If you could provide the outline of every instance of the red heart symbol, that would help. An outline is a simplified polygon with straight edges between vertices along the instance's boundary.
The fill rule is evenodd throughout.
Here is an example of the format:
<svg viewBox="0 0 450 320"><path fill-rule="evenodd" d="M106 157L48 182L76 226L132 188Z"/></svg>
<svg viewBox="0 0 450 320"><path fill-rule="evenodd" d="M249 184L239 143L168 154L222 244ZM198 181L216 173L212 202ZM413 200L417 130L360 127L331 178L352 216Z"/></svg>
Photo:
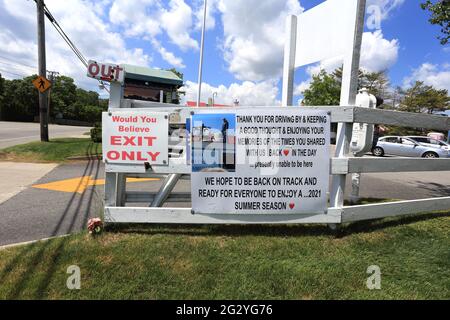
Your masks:
<svg viewBox="0 0 450 320"><path fill-rule="evenodd" d="M292 209L296 206L295 205L294 203L290 203L289 205L290 209Z"/></svg>
<svg viewBox="0 0 450 320"><path fill-rule="evenodd" d="M283 152L286 157L289 153L289 150L287 149L286 148Z"/></svg>

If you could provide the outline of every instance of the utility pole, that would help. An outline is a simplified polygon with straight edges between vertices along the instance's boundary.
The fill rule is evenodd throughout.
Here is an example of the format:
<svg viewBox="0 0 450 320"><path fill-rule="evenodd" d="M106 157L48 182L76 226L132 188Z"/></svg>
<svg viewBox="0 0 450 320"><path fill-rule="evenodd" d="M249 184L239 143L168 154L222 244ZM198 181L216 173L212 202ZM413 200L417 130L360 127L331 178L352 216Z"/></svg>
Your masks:
<svg viewBox="0 0 450 320"><path fill-rule="evenodd" d="M46 77L46 63L45 40L45 27L44 4L44 0L36 0L37 10L37 26L38 48L38 66L39 76ZM39 104L40 126L40 133L41 141L45 142L49 142L48 125L48 96L47 91L43 93L39 93Z"/></svg>
<svg viewBox="0 0 450 320"><path fill-rule="evenodd" d="M198 75L198 82L197 103L197 107L200 107L201 97L201 91L202 75L203 55L204 47L205 27L206 22L207 4L207 0L204 0L203 22L202 27L201 37L200 54L199 68Z"/></svg>
<svg viewBox="0 0 450 320"><path fill-rule="evenodd" d="M51 110L50 112L51 100L51 93L54 83L55 78L59 75L59 72L55 71L51 71L47 70L48 78L52 86L49 88L48 93L48 102L47 104L48 116L50 119Z"/></svg>

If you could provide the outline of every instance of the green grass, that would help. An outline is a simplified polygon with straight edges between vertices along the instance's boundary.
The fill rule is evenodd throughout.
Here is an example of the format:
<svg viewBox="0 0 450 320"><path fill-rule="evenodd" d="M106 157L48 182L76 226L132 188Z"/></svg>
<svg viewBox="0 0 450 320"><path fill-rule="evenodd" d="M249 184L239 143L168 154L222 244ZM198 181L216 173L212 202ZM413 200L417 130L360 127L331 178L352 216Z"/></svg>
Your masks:
<svg viewBox="0 0 450 320"><path fill-rule="evenodd" d="M236 299L450 299L450 212L358 223L345 227L336 235L325 226L129 226L114 227L96 238L85 233L25 246L0 250L0 298L7 299ZM381 290L366 289L367 269L369 265L379 265L382 273ZM67 269L71 264L81 267L81 290L66 289Z"/></svg>
<svg viewBox="0 0 450 320"><path fill-rule="evenodd" d="M63 138L59 139L53 139L49 142L34 142L10 147L0 150L0 160L35 162L61 162L66 160L70 157L91 156L95 156L102 153L101 144L92 142L90 139L78 138Z"/></svg>

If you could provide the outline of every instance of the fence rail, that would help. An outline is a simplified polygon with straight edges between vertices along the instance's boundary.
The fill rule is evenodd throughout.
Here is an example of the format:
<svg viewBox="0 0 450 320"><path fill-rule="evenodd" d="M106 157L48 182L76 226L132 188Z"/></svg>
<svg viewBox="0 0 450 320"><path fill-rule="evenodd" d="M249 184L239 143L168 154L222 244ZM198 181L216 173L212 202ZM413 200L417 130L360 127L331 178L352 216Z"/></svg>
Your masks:
<svg viewBox="0 0 450 320"><path fill-rule="evenodd" d="M183 178L189 178L191 167L186 162L185 154L186 148L183 146L172 150L184 150L184 157L170 158L167 166L151 166L124 164L105 164L107 181L105 193L106 199L105 222L152 223L226 224L278 224L301 223L324 223L333 224L401 215L444 210L450 210L450 197L437 198L352 206L329 207L326 213L305 215L277 214L193 214L190 208L124 207L125 202L151 202L159 195L148 192L125 192L125 177L163 177L173 174L179 174ZM358 107L319 106L305 108L330 112L332 123L346 123L346 128L351 130L351 123L379 124L442 130L450 130L450 117L385 110L377 110ZM345 154L330 159L330 173L343 179L347 174L358 173L450 171L450 159L394 158L356 158ZM170 112L170 125L183 125L192 112L200 109L167 104L130 100L125 100L121 103L123 108L146 108L146 110ZM189 201L189 193L171 193L166 200L172 202ZM121 107L110 111L124 111ZM236 108L219 108L224 111ZM182 145L185 139L178 139ZM172 147L176 139L170 142Z"/></svg>

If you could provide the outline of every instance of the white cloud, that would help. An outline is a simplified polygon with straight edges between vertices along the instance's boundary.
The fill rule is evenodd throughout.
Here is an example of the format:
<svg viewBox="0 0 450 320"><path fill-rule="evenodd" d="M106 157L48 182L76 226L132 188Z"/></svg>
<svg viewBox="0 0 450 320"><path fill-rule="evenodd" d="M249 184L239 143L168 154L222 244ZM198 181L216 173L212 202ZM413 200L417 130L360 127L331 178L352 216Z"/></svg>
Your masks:
<svg viewBox="0 0 450 320"><path fill-rule="evenodd" d="M101 61L127 63L142 65L149 65L151 58L140 48L128 49L122 36L112 31L107 23L102 20L97 13L99 7L90 2L78 0L65 1L47 0L46 4L63 29L81 51L87 59L93 59ZM0 3L0 7L7 15L5 19L0 19L0 42L5 45L0 46L0 55L9 59L13 59L19 63L37 66L37 53L35 33L36 28L35 3L31 1L22 1L4 0ZM76 57L50 23L46 19L46 34L47 70L54 70L74 78L78 85L92 89L97 88L97 82L86 77L86 69ZM33 73L28 70L27 75Z"/></svg>
<svg viewBox="0 0 450 320"><path fill-rule="evenodd" d="M366 5L369 9L370 6L376 6L380 9L381 17L382 20L389 18L389 14L394 10L400 7L406 1L404 0L368 0Z"/></svg>
<svg viewBox="0 0 450 320"><path fill-rule="evenodd" d="M175 67L179 67L184 65L182 59L166 49L157 38L165 32L173 44L184 51L191 49L197 50L199 46L197 41L190 36L195 27L193 22L194 14L190 6L186 4L184 0L170 0L170 2L155 0L116 0L111 7L109 14L110 21L115 25L123 27L125 35L129 37L142 38L151 42L156 50L160 53L163 59Z"/></svg>
<svg viewBox="0 0 450 320"><path fill-rule="evenodd" d="M374 32L365 32L363 35L361 54L360 68L369 72L377 72L386 70L396 63L398 58L399 44L397 39L390 40L384 39L381 29ZM310 79L295 86L294 91L294 95L301 95L301 93L309 87L312 76L318 74L322 69L329 73L342 66L342 59L338 58L334 59L329 59L307 67L305 72L309 75Z"/></svg>
<svg viewBox="0 0 450 320"><path fill-rule="evenodd" d="M112 5L109 11L109 20L114 24L123 26L125 35L131 37L147 36L154 37L162 32L160 24L160 14L162 9L157 0L115 0Z"/></svg>
<svg viewBox="0 0 450 320"><path fill-rule="evenodd" d="M171 0L169 4L170 8L169 10L163 9L160 22L162 23L162 28L164 28L169 36L173 43L180 47L182 50L193 49L198 49L198 42L190 37L189 32L193 27L192 15L193 15L191 7L184 2L184 0Z"/></svg>
<svg viewBox="0 0 450 320"><path fill-rule="evenodd" d="M171 52L166 49L161 45L159 41L155 40L152 40L153 47L158 50L162 58L167 62L173 66L177 68L183 68L187 67L183 64L183 59L177 57Z"/></svg>
<svg viewBox="0 0 450 320"><path fill-rule="evenodd" d="M430 85L438 89L447 89L450 93L450 65L446 64L440 65L428 63L424 63L418 68L413 70L412 74L404 79L403 84L404 87L409 87L413 85L417 81L423 81L426 85Z"/></svg>
<svg viewBox="0 0 450 320"><path fill-rule="evenodd" d="M280 105L280 101L277 100L278 88L275 82L271 81L266 81L257 83L248 81L244 81L242 84L234 83L227 87L223 85L216 87L210 85L206 83L202 83L201 102L207 102L210 97L212 98L214 92L217 92L217 96L215 96L215 104L233 105L233 100L238 99L240 106L253 106ZM184 99L186 101L196 101L197 97L197 83L190 81L186 81L185 86L179 90L187 92Z"/></svg>
<svg viewBox="0 0 450 320"><path fill-rule="evenodd" d="M283 59L285 24L286 17L290 14L300 14L303 10L297 0L272 0L268 1L254 0L241 1L227 0L220 0L218 8L222 15L222 21L224 28L224 40L222 44L225 59L229 64L228 69L238 80L248 80L257 81L265 79L278 78L281 74Z"/></svg>
<svg viewBox="0 0 450 320"><path fill-rule="evenodd" d="M399 43L397 39L390 40L384 39L381 29L374 32L365 32L363 36L361 56L361 67L370 72L376 72L386 70L396 63L397 59L398 59Z"/></svg>
<svg viewBox="0 0 450 320"><path fill-rule="evenodd" d="M214 29L216 25L215 14L217 10L218 0L208 0L207 2L206 21L205 26L206 30ZM204 2L205 1L198 0L194 2L195 12L195 29L197 30L201 30L203 24Z"/></svg>

